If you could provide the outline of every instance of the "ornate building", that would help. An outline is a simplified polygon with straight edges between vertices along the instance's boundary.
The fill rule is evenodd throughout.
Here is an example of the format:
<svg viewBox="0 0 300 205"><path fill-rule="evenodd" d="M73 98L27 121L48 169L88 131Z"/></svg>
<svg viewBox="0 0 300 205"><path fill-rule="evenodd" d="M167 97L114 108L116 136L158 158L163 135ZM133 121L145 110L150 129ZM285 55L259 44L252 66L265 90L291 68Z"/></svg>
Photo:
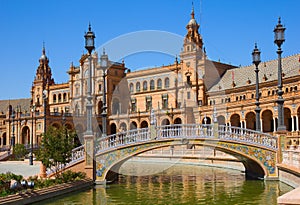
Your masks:
<svg viewBox="0 0 300 205"><path fill-rule="evenodd" d="M157 126L172 124L204 123L209 124L213 121L213 111L217 110L217 119L219 123L251 129L255 129L255 65L239 67L209 60L206 55L202 38L198 31L200 26L194 18L194 11L192 10L190 20L186 26L187 33L184 39L180 59L176 57L172 65L152 68L131 72L124 64L111 61L105 51L99 56L97 52L92 53L92 96L94 119L93 130L102 129L103 95L104 87L107 91L105 97L107 104L107 125L108 135L123 130L148 127L150 123L150 111L154 112ZM72 64L68 70L69 80L62 84L56 84L52 76L49 60L43 48L31 90L31 98L27 99L7 100L0 101L0 143L0 147L6 147L14 143L30 144L31 140L33 144L40 144L42 135L48 126L65 126L70 129L76 128L79 135L86 130L86 104L87 82L89 62L87 54L81 56L78 67ZM278 114L276 101L277 97L277 60L272 60L259 64L260 108L261 128L263 132L275 132L277 127L277 118ZM299 131L300 101L298 90L300 75L300 69L299 54L282 58L284 94L284 120L287 130L291 132ZM104 77L108 83L104 86ZM103 64L108 61L108 65Z"/></svg>

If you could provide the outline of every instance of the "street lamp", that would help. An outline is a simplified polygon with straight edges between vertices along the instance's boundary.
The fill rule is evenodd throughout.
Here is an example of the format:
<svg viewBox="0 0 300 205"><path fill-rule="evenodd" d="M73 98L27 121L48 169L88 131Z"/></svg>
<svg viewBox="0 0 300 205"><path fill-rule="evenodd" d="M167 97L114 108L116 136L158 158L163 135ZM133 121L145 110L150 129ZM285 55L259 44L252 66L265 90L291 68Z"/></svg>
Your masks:
<svg viewBox="0 0 300 205"><path fill-rule="evenodd" d="M277 90L278 97L277 101L276 101L278 105L278 126L277 131L285 131L286 129L285 125L284 124L284 106L283 108L284 100L282 96L283 94L282 86L283 88L282 77L281 53L282 54L281 46L285 40L284 35L284 33L285 29L281 23L281 20L279 16L278 23L274 29L275 38L274 42L278 47L277 53L278 55L278 92Z"/></svg>
<svg viewBox="0 0 300 205"><path fill-rule="evenodd" d="M88 32L85 33L85 48L87 49L89 56L88 80L87 87L87 101L86 105L87 119L87 126L86 135L91 135L93 134L92 127L92 92L91 94L92 88L91 76L92 70L91 68L92 64L92 58L91 54L95 47L94 45L94 41L95 37L94 32L91 31L91 26L89 23Z"/></svg>
<svg viewBox="0 0 300 205"><path fill-rule="evenodd" d="M11 142L11 146L14 147L15 143L15 139L14 128L15 130L14 123L15 116L13 108L11 112L13 113L11 114L12 120L12 133Z"/></svg>
<svg viewBox="0 0 300 205"><path fill-rule="evenodd" d="M261 53L257 47L257 45L255 42L255 47L252 53L252 61L255 66L256 80L256 100L255 104L256 106L255 110L256 114L256 131L261 131L260 120L260 112L261 110L259 106L260 105L259 98L259 82L258 73L259 71L258 66L260 63L261 62L260 57L260 53Z"/></svg>
<svg viewBox="0 0 300 205"><path fill-rule="evenodd" d="M44 106L44 135L46 132L46 122L47 108L47 90L43 90L43 94Z"/></svg>
<svg viewBox="0 0 300 205"><path fill-rule="evenodd" d="M103 48L103 53L100 58L100 64L102 72L103 82L103 100L103 106L101 116L102 114L102 137L105 138L107 134L106 128L107 118L107 113L106 108L107 110L106 101L106 73L108 65L108 57L105 53L105 51Z"/></svg>
<svg viewBox="0 0 300 205"><path fill-rule="evenodd" d="M30 146L29 161L29 165L33 165L33 128L34 130L33 126L34 116L35 109L35 105L32 105L31 109L32 117L31 131Z"/></svg>

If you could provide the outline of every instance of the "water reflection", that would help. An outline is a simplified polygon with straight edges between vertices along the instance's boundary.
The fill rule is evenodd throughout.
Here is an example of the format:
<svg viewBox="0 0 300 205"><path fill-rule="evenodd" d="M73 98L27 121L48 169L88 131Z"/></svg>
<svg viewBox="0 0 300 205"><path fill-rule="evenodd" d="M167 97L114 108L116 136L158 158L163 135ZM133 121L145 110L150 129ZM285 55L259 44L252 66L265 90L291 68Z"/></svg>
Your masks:
<svg viewBox="0 0 300 205"><path fill-rule="evenodd" d="M246 181L243 174L237 171L208 167L204 167L188 165L176 165L158 174L149 176L120 176L117 183L109 185L105 188L97 186L94 189L70 195L64 198L56 199L52 202L43 203L46 204L108 204L216 204L220 205L225 204L276 204L276 200L278 196L291 190L292 188L282 183L274 181ZM159 164L154 165L159 167Z"/></svg>

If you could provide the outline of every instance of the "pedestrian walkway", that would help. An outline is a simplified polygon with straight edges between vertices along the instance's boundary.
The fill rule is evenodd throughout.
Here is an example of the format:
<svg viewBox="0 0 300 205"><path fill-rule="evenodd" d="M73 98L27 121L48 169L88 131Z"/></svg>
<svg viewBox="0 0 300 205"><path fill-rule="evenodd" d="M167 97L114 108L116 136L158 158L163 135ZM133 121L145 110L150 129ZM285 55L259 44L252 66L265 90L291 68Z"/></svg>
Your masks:
<svg viewBox="0 0 300 205"><path fill-rule="evenodd" d="M9 172L19 175L21 175L26 178L30 176L39 175L40 173L40 162L34 162L34 164L30 166L28 161L1 161L0 164L0 173L4 173Z"/></svg>

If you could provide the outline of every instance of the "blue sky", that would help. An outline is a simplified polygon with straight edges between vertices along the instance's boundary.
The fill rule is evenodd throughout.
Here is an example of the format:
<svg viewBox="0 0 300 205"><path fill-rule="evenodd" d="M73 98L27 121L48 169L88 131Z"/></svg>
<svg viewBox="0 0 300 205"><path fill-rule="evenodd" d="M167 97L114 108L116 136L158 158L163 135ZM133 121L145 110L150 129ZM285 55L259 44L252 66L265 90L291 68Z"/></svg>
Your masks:
<svg viewBox="0 0 300 205"><path fill-rule="evenodd" d="M170 32L182 36L186 34L185 27L190 18L192 0L130 0L126 1L120 0L103 1L97 0L84 1L80 0L51 0L46 1L34 0L0 0L0 25L1 29L0 38L1 73L0 82L0 99L9 99L30 97L30 88L36 71L44 40L52 71L56 83L66 82L68 78L66 72L71 62L77 65L80 57L84 50L84 40L83 36L90 21L96 36L96 47L119 36L132 32L144 30L156 30ZM251 53L256 41L262 53L261 57L263 61L270 60L277 58L276 50L277 48L273 42L273 30L277 22L278 16L282 17L283 24L287 27L286 34L286 41L283 46L283 57L299 53L300 44L299 37L300 1L294 0L281 1L277 0L270 1L256 0L201 0L194 0L195 14L196 19L200 25L200 30L209 59L237 65L251 65ZM133 70L138 68L173 63L173 57L148 53L148 54L131 56L125 59L126 65Z"/></svg>

